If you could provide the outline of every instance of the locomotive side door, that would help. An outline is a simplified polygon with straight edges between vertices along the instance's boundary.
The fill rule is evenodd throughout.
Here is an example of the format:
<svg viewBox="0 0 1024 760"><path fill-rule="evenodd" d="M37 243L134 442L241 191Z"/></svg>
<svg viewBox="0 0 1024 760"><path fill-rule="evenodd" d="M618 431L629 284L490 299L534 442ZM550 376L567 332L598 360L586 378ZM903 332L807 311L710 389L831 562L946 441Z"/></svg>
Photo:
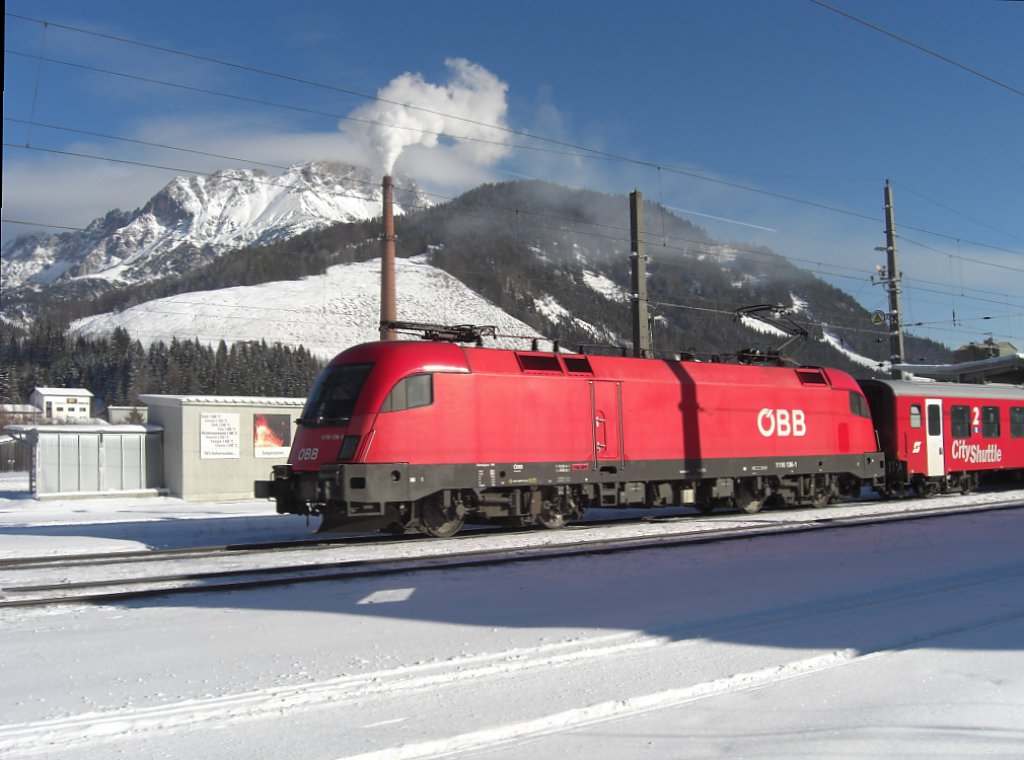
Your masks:
<svg viewBox="0 0 1024 760"><path fill-rule="evenodd" d="M926 435L927 470L927 477L939 477L945 475L944 447L942 409L942 399L925 399Z"/></svg>
<svg viewBox="0 0 1024 760"><path fill-rule="evenodd" d="M593 429L594 439L594 457L596 461L618 460L622 457L621 444L621 391L619 382L605 381L591 381L591 396L594 425Z"/></svg>

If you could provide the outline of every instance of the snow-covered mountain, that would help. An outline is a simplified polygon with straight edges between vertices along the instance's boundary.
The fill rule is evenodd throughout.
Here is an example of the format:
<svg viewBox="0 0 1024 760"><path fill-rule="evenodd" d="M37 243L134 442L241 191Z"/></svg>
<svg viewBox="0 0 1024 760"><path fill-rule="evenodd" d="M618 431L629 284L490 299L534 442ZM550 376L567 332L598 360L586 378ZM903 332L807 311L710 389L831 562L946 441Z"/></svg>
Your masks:
<svg viewBox="0 0 1024 760"><path fill-rule="evenodd" d="M351 168L312 164L271 179L257 172L227 171L210 177L175 181L132 215L114 210L83 233L38 239L39 256L19 259L4 250L5 304L0 319L32 331L40 314L78 320L72 329L84 337L104 336L119 327L145 344L195 339L210 345L258 340L305 348L322 357L378 336L379 257L378 225L355 223L381 214L378 179ZM447 203L404 217L399 231L398 318L429 323L495 325L506 335L543 335L569 347L629 345L631 329L627 240L605 232L620 225L628 208L624 198L531 181L481 185ZM879 360L879 337L857 326L867 322L864 310L852 298L767 250L745 254L711 239L694 224L652 206L666 240L683 241L648 262L648 287L656 349L664 354L729 356L744 350L767 350L789 341L786 336L766 335L733 311L751 304L785 305L810 333L812 340L790 344L789 357L804 364L875 369ZM395 198L405 208L428 205L416 192ZM939 348L921 344L913 347L915 357L936 354ZM232 253L227 248L274 240L279 242ZM313 235L281 240L312 227L330 225ZM196 269L192 264L224 252L211 267ZM17 275L26 284L11 295L7 283ZM415 187L410 180L396 177L396 187ZM543 225L523 220L543 213ZM150 281L163 272L183 275Z"/></svg>
<svg viewBox="0 0 1024 760"><path fill-rule="evenodd" d="M366 169L324 162L295 165L276 177L259 170L233 169L171 181L144 206L132 212L113 210L81 231L53 234L33 234L14 239L3 247L0 272L5 290L20 287L44 288L47 284L74 279L98 278L121 286L182 273L227 251L248 245L269 243L332 224L372 218L381 214L381 182ZM410 179L397 179L395 214L402 214L405 206L429 204Z"/></svg>
<svg viewBox="0 0 1024 760"><path fill-rule="evenodd" d="M102 339L121 327L145 346L158 342L170 344L172 340L196 340L207 345L264 340L291 346L301 346L325 360L349 346L378 339L380 260L332 266L324 275L260 285L195 292L154 300L114 313L101 314L78 320L71 325L71 334ZM444 271L429 264L429 253L396 260L396 280L402 294L398 316L400 320L440 324L495 325L499 339L487 340L486 346L524 347L524 338L542 337L540 333L487 300ZM598 339L613 341L617 338L573 316L550 294L534 306L556 325L570 321ZM586 270L583 279L593 294L613 304L626 302L627 293L603 276ZM822 339L857 365L877 370L886 368L879 362L846 349L826 327ZM756 331L786 338L789 334L745 316L742 324ZM808 303L791 294L793 314L807 316Z"/></svg>

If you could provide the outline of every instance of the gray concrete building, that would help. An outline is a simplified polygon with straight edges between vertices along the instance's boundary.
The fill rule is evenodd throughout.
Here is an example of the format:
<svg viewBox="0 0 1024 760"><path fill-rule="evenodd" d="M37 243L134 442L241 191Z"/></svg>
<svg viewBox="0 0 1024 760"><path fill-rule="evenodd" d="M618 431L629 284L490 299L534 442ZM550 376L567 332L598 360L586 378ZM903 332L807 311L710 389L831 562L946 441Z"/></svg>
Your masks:
<svg viewBox="0 0 1024 760"><path fill-rule="evenodd" d="M163 471L165 485L169 493L187 500L224 500L253 498L253 481L268 479L273 465L286 463L294 432L295 422L300 415L306 399L212 396L140 395L139 400L148 407L148 423L162 427L164 444Z"/></svg>

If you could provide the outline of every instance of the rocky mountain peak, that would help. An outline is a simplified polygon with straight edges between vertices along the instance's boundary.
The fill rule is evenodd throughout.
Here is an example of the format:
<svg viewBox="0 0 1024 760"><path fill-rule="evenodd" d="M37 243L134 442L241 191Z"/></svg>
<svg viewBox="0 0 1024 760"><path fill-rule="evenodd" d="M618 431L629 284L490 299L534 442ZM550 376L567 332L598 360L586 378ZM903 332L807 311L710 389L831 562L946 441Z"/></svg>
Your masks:
<svg viewBox="0 0 1024 760"><path fill-rule="evenodd" d="M38 233L17 238L4 245L1 273L5 290L20 288L43 289L54 283L83 278L99 278L114 286L131 285L171 274L183 274L196 265L243 246L279 241L327 225L371 218L380 214L381 193L379 179L371 176L369 170L322 160L290 167L277 176L253 169L227 169L208 175L175 178L138 209L129 213L114 209L91 223L85 230L56 234ZM400 184L409 191L396 199L400 214L402 201L426 204L412 180L404 177Z"/></svg>

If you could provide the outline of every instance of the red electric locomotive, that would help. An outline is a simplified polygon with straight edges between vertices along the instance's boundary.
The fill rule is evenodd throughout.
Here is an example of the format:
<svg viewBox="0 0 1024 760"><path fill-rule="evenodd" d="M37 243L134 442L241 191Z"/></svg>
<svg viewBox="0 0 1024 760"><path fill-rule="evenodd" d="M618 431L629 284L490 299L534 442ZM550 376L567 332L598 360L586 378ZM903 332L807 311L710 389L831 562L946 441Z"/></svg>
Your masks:
<svg viewBox="0 0 1024 760"><path fill-rule="evenodd" d="M256 482L256 495L275 498L278 512L322 515L321 531L418 530L434 536L452 535L465 521L558 527L592 506L691 504L704 511L725 504L752 514L765 503L823 505L843 494L858 494L862 483L882 484L884 465L863 391L848 374L830 369L740 365L465 347L452 343L395 341L358 345L339 354L320 375L302 412L288 464L274 467L272 480Z"/></svg>
<svg viewBox="0 0 1024 760"><path fill-rule="evenodd" d="M909 488L921 496L951 491L968 492L976 486L980 476L1013 471L1017 475L1024 467L1024 388L1017 386L911 382L891 380L864 380L861 385L870 403L881 446L886 456L886 478L881 493L900 496Z"/></svg>

